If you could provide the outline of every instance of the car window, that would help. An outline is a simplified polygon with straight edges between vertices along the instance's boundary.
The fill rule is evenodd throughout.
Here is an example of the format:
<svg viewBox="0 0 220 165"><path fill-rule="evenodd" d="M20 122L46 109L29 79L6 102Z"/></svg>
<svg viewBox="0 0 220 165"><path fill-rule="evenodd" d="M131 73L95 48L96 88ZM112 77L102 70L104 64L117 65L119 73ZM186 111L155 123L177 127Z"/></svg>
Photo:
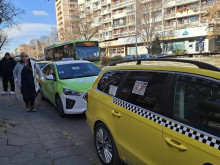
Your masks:
<svg viewBox="0 0 220 165"><path fill-rule="evenodd" d="M108 72L104 73L104 74L100 80L98 84L97 88L103 92L111 95L116 96L116 95L118 88L119 85L125 74L125 71L111 71L113 72Z"/></svg>
<svg viewBox="0 0 220 165"><path fill-rule="evenodd" d="M49 65L49 67L47 71L47 75L51 75L55 76L55 70L53 65L51 65L53 64Z"/></svg>
<svg viewBox="0 0 220 165"><path fill-rule="evenodd" d="M49 65L48 65L43 69L42 74L43 72L43 76L46 76L48 72L49 68Z"/></svg>
<svg viewBox="0 0 220 165"><path fill-rule="evenodd" d="M60 79L68 79L84 77L97 76L99 74L100 70L100 69L93 64L91 63L78 63L74 64L69 64L57 65L57 69L58 73Z"/></svg>
<svg viewBox="0 0 220 165"><path fill-rule="evenodd" d="M160 111L161 103L161 99L163 94L163 90L165 89L164 85L168 77L167 73L152 72L140 71L132 71L128 76L128 77L125 81L125 82L122 86L122 87L119 91L118 97L123 100L133 104L155 112L156 112Z"/></svg>
<svg viewBox="0 0 220 165"><path fill-rule="evenodd" d="M178 76L175 95L174 118L182 122L206 132L210 133L219 137L220 135L220 82L211 81L204 78L193 77L189 76Z"/></svg>

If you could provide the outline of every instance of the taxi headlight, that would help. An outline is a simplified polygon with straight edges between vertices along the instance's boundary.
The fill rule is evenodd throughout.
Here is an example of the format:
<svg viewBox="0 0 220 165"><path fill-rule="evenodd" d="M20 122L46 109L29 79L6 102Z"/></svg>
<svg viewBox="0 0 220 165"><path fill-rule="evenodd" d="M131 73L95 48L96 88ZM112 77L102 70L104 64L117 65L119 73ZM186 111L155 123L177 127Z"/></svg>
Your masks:
<svg viewBox="0 0 220 165"><path fill-rule="evenodd" d="M84 93L80 92L77 91L64 88L63 87L63 92L66 96L67 95L80 96Z"/></svg>

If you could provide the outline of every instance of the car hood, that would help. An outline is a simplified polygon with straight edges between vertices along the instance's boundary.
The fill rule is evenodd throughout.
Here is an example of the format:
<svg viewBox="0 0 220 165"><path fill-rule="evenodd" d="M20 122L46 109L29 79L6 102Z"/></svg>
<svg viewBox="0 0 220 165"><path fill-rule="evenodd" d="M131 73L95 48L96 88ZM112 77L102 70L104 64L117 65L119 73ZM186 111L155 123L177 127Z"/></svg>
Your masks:
<svg viewBox="0 0 220 165"><path fill-rule="evenodd" d="M60 80L62 83L63 88L67 88L68 89L77 91L82 92L88 92L89 88L90 88L97 77L98 76L92 76L90 77L75 78L73 79Z"/></svg>

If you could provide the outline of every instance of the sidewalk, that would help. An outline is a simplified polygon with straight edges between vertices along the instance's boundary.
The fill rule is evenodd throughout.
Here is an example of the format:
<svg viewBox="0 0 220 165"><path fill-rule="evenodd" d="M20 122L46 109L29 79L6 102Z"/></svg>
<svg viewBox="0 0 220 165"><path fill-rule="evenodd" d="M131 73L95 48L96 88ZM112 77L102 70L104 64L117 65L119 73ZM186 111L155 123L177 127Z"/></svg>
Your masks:
<svg viewBox="0 0 220 165"><path fill-rule="evenodd" d="M21 95L17 94L13 95L0 96L0 165L66 165L90 165L92 164L87 157L83 155L76 143L71 139L51 120L49 116L40 109L36 112L32 112L26 113L24 105ZM0 91L2 91L2 82L0 77Z"/></svg>

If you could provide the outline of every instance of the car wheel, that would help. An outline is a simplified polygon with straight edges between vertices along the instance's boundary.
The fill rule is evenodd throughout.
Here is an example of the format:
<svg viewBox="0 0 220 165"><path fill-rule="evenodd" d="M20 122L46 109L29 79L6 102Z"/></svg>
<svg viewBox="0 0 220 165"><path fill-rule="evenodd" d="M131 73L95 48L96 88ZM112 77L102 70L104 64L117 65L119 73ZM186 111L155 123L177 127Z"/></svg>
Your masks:
<svg viewBox="0 0 220 165"><path fill-rule="evenodd" d="M42 89L40 89L39 94L40 94L40 98L43 100L45 100L45 97L43 93Z"/></svg>
<svg viewBox="0 0 220 165"><path fill-rule="evenodd" d="M59 96L57 96L56 99L56 103L58 114L62 117L66 116L65 115L63 108L62 102Z"/></svg>
<svg viewBox="0 0 220 165"><path fill-rule="evenodd" d="M117 165L121 164L120 158L119 158L116 146L112 136L109 130L103 123L100 123L95 126L94 138L95 142L96 150L98 154L99 158L103 164L108 165Z"/></svg>

